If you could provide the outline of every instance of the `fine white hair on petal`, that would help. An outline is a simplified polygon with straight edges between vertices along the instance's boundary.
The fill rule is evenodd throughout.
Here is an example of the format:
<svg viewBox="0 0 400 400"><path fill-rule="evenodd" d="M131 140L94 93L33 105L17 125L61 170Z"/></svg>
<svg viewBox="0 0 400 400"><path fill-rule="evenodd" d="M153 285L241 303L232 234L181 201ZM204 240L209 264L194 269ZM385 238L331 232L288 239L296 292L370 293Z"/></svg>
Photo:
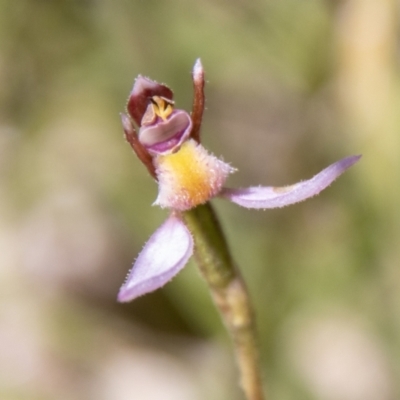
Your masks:
<svg viewBox="0 0 400 400"><path fill-rule="evenodd" d="M205 203L218 194L222 188L229 174L237 171L229 165L208 152L202 145L197 143L192 139L190 139L181 146L180 150L175 153L167 155L160 155L154 159L154 163L158 179L159 189L158 196L154 204L164 208L168 208L180 211L185 211Z"/></svg>
<svg viewBox="0 0 400 400"><path fill-rule="evenodd" d="M219 195L243 207L257 209L278 208L290 205L299 202L316 195L327 187L346 170L359 160L361 156L359 155L345 158L329 166L309 180L303 181L289 186L281 187L253 187L238 189L233 189L227 188L223 189Z"/></svg>
<svg viewBox="0 0 400 400"><path fill-rule="evenodd" d="M128 302L140 296L153 291L161 287L176 275L186 264L193 252L193 240L191 234L186 226L179 216L173 213L169 217L156 231L150 238L140 253L118 295L118 301L123 302Z"/></svg>

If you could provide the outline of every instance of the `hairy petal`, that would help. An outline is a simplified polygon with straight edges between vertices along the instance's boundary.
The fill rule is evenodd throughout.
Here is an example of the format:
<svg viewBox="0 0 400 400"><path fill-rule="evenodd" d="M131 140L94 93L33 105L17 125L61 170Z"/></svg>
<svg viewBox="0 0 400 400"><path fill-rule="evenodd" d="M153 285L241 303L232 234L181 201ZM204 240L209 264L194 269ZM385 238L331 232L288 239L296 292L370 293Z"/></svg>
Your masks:
<svg viewBox="0 0 400 400"><path fill-rule="evenodd" d="M190 139L181 145L180 150L174 153L165 155L160 155L154 158L154 163L159 184L159 189L158 196L154 204L164 208L169 208L174 210L183 211L188 210L206 202L218 194L221 190L229 174L235 171L231 166L206 151L202 145L194 141L194 139Z"/></svg>
<svg viewBox="0 0 400 400"><path fill-rule="evenodd" d="M186 226L180 218L176 214L172 214L157 230L150 238L139 255L130 272L118 295L118 301L123 302L128 302L140 296L153 291L161 287L176 275L186 264L193 252L193 240L191 234Z"/></svg>
<svg viewBox="0 0 400 400"><path fill-rule="evenodd" d="M218 195L227 199L241 206L248 208L262 209L283 207L289 205L299 202L316 195L328 186L347 169L359 160L361 156L359 155L345 158L331 165L316 175L311 179L297 183L293 185L282 187L252 187L241 189L232 189L226 188Z"/></svg>

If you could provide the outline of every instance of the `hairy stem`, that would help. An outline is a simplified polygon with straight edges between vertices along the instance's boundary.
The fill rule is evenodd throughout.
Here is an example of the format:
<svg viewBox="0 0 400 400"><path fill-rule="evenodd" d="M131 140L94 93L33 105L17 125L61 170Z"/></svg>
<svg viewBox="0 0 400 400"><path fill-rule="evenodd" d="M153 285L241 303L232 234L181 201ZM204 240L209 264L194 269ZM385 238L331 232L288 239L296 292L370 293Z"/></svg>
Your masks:
<svg viewBox="0 0 400 400"><path fill-rule="evenodd" d="M193 235L195 244L195 257L202 274L209 286L214 301L222 316L226 326L232 338L241 377L241 385L245 393L247 400L264 400L262 388L255 324L249 297L245 284L238 270L235 266L221 228L213 208L208 203L184 213L184 218Z"/></svg>

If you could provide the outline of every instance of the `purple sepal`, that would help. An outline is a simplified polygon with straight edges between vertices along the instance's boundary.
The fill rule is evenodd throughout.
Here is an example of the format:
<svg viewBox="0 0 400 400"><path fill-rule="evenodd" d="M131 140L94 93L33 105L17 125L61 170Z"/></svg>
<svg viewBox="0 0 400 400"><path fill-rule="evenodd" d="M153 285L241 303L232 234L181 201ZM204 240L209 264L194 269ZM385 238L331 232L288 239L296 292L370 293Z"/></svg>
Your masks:
<svg viewBox="0 0 400 400"><path fill-rule="evenodd" d="M226 188L218 195L227 199L243 207L257 209L278 208L299 202L316 195L331 184L334 180L361 158L361 155L346 157L345 158L329 166L316 175L311 179L297 183L293 185L282 187L252 187L241 189L232 189Z"/></svg>
<svg viewBox="0 0 400 400"><path fill-rule="evenodd" d="M179 272L186 264L193 252L193 241L192 236L188 229L181 219L173 213L169 218L162 224L150 238L139 255L130 272L118 295L118 301L123 302L128 302L140 296L153 291L163 286Z"/></svg>
<svg viewBox="0 0 400 400"><path fill-rule="evenodd" d="M127 110L130 115L138 126L140 126L142 118L147 108L150 99L154 96L160 96L173 101L173 92L166 86L158 83L146 77L139 75L136 79L132 90L129 96L127 104Z"/></svg>

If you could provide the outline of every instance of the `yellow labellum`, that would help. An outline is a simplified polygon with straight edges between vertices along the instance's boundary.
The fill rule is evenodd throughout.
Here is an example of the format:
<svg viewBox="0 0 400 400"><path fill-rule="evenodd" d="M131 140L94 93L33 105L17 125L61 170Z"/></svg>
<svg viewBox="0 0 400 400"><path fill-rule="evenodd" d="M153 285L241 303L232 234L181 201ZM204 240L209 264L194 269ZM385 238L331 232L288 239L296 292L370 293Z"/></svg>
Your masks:
<svg viewBox="0 0 400 400"><path fill-rule="evenodd" d="M235 171L232 167L210 154L199 144L191 139L184 143L176 153L156 156L155 161L156 172L159 183L159 191L158 196L154 204L156 204L164 208L169 208L182 211L187 210L204 203L219 193L228 175Z"/></svg>

